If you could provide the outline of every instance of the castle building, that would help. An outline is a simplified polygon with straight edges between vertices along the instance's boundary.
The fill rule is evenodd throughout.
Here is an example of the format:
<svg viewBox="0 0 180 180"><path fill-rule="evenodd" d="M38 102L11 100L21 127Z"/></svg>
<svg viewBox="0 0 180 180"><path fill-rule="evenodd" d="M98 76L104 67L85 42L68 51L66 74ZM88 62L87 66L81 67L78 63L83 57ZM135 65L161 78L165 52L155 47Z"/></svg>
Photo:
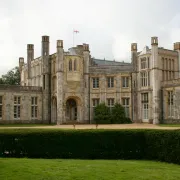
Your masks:
<svg viewBox="0 0 180 180"><path fill-rule="evenodd" d="M158 46L158 37L151 37L151 48L145 46L142 51L137 51L137 43L131 43L131 63L102 60L91 57L89 46L88 44L78 45L69 49L66 53L63 48L63 40L57 40L57 49L55 54L49 54L49 36L42 36L42 52L41 57L34 58L34 44L27 44L27 63L25 63L23 57L19 57L19 66L21 77L21 86L16 86L0 85L0 123L51 123L60 124L76 122L79 123L93 123L93 111L95 106L100 103L104 102L109 108L113 107L115 103L120 103L125 108L126 116L132 119L133 122L140 122L157 124L161 122L168 123L173 122L180 123L180 102L178 99L180 96L180 81L179 77L180 61L180 42L174 44L174 50L169 50Z"/></svg>

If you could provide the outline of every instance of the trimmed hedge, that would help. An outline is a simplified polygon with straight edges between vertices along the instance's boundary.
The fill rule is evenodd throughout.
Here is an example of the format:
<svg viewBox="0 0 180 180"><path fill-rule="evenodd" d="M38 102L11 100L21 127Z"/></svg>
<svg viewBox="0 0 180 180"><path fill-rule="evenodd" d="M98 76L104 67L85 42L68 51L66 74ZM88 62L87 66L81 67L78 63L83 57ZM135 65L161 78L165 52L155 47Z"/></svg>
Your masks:
<svg viewBox="0 0 180 180"><path fill-rule="evenodd" d="M180 164L180 130L66 130L44 129L9 129L7 130L0 130L0 157L18 157L41 158L60 158L83 159L144 159L164 161L174 163Z"/></svg>

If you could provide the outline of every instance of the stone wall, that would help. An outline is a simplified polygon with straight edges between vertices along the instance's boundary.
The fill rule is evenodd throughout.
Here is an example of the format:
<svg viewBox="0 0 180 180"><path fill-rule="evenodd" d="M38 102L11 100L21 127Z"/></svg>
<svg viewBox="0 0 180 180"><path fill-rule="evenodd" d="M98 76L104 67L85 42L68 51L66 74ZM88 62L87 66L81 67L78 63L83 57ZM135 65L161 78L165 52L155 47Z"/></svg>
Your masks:
<svg viewBox="0 0 180 180"><path fill-rule="evenodd" d="M0 120L1 125L3 123L43 123L42 116L43 112L42 107L42 92L41 87L17 86L12 86L0 85L0 96L2 96L2 117ZM14 97L20 97L20 118L15 118L14 115ZM31 114L32 101L32 97L37 97L37 117L32 119Z"/></svg>

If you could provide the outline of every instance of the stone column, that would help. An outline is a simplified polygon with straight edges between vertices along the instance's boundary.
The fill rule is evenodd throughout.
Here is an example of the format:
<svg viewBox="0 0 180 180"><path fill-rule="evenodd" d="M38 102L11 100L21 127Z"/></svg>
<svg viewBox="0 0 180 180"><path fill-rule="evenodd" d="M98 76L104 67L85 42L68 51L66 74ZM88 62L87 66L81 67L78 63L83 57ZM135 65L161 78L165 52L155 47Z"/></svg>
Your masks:
<svg viewBox="0 0 180 180"><path fill-rule="evenodd" d="M43 121L46 122L51 122L51 104L50 87L51 84L50 79L50 66L49 49L49 36L42 36L42 80L43 88L42 86L43 92Z"/></svg>
<svg viewBox="0 0 180 180"><path fill-rule="evenodd" d="M131 107L132 111L132 119L134 122L138 122L140 118L139 115L139 111L140 109L138 105L138 82L137 84L138 77L137 79L138 75L138 64L137 57L138 59L137 54L137 43L132 43L131 46L131 61L133 68L132 76L131 81L132 86L131 103L132 109Z"/></svg>
<svg viewBox="0 0 180 180"><path fill-rule="evenodd" d="M28 74L28 79L27 77L28 81L28 86L31 86L32 82L32 78L31 65L31 61L34 60L34 45L32 44L27 44L27 60Z"/></svg>
<svg viewBox="0 0 180 180"><path fill-rule="evenodd" d="M63 124L61 123L65 122L65 118L64 107L66 102L64 102L64 87L63 89L64 85L64 58L63 41L61 40L57 40L57 51L56 64L56 68L57 84L57 124Z"/></svg>
<svg viewBox="0 0 180 180"><path fill-rule="evenodd" d="M89 76L89 66L90 56L89 45L87 44L83 44L83 48L84 64L84 85L85 83L84 92L84 121L88 123L90 122L89 116L90 104L89 99L90 94L89 79L90 81Z"/></svg>
<svg viewBox="0 0 180 180"><path fill-rule="evenodd" d="M152 37L151 39L151 43L152 47L151 51L152 69L152 74L151 72L152 77L150 77L150 80L153 88L152 97L152 112L153 124L157 124L159 123L160 113L160 85L161 79L160 75L159 77L160 71L158 67L159 63L158 62L158 38L156 37Z"/></svg>

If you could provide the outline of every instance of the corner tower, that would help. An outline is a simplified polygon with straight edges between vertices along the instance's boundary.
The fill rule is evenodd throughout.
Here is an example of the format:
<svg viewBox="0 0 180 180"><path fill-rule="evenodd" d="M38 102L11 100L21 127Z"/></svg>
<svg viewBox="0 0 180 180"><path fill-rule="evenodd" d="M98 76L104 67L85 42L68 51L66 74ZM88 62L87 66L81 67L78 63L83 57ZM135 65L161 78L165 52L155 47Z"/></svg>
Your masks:
<svg viewBox="0 0 180 180"><path fill-rule="evenodd" d="M176 42L175 44L174 42L174 51L177 51L178 53L178 71L177 69L178 73L178 77L177 75L176 77L180 78L180 42Z"/></svg>
<svg viewBox="0 0 180 180"><path fill-rule="evenodd" d="M159 123L160 115L160 85L161 80L159 74L161 73L159 68L158 55L158 37L152 37L151 40L151 53L152 67L151 82L153 90L152 95L152 112L153 124L157 124Z"/></svg>
<svg viewBox="0 0 180 180"><path fill-rule="evenodd" d="M84 120L85 122L89 122L90 124L90 86L89 82L90 84L89 73L89 66L90 56L89 45L87 44L83 44L83 50L84 66Z"/></svg>
<svg viewBox="0 0 180 180"><path fill-rule="evenodd" d="M132 121L137 122L138 122L138 118L139 116L138 111L139 113L138 108L138 88L137 84L138 85L137 81L138 71L137 73L138 69L138 64L137 57L138 59L137 52L137 43L132 43L131 46L131 61L133 69L132 74L132 96L131 94L132 98Z"/></svg>
<svg viewBox="0 0 180 180"><path fill-rule="evenodd" d="M57 40L57 51L56 64L56 68L57 84L57 124L62 124L64 121L64 116L65 118L63 105L64 103L64 94L63 90L64 84L63 86L64 80L64 58L63 41L61 40Z"/></svg>
<svg viewBox="0 0 180 180"><path fill-rule="evenodd" d="M43 121L48 122L50 122L51 115L51 111L50 94L51 93L50 90L51 85L50 82L50 66L49 49L49 36L42 36L42 50L41 54L42 62L42 74L43 88L42 86L43 92Z"/></svg>
<svg viewBox="0 0 180 180"><path fill-rule="evenodd" d="M32 79L31 65L31 61L34 60L34 45L32 44L27 44L27 60L28 74L28 86L31 86L32 82L30 81L32 81L31 77Z"/></svg>

